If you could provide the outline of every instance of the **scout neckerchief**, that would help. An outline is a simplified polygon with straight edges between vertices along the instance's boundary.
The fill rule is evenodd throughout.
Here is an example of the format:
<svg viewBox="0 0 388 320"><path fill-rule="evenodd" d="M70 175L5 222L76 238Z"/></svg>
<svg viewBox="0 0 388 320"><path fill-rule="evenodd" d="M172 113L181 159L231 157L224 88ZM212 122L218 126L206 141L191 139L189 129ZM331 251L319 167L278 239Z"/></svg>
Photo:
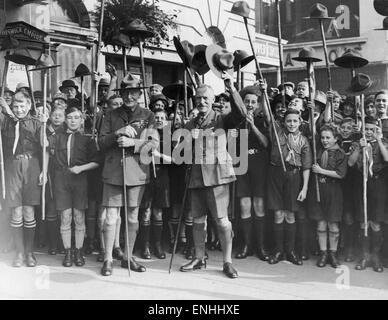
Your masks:
<svg viewBox="0 0 388 320"><path fill-rule="evenodd" d="M292 165L297 166L296 160L295 153L300 154L301 154L302 144L302 135L299 131L296 135L292 133L290 133L286 134L284 131L284 136L288 150L288 153L285 159L285 161Z"/></svg>
<svg viewBox="0 0 388 320"><path fill-rule="evenodd" d="M328 163L328 158L330 149L331 150L339 150L340 148L338 144L336 143L335 145L329 148L325 149L324 150L321 156L321 166L323 169L327 169Z"/></svg>
<svg viewBox="0 0 388 320"><path fill-rule="evenodd" d="M74 135L77 133L79 133L79 130L73 131L69 129L67 129L66 133L69 134L67 141L67 163L70 168L71 164L71 163L73 159L74 139Z"/></svg>
<svg viewBox="0 0 388 320"><path fill-rule="evenodd" d="M14 131L15 133L15 137L12 152L13 150L13 155L15 154L18 143L20 136L20 122L24 121L29 119L29 115L27 114L24 118L20 119L16 117L12 119L16 122Z"/></svg>

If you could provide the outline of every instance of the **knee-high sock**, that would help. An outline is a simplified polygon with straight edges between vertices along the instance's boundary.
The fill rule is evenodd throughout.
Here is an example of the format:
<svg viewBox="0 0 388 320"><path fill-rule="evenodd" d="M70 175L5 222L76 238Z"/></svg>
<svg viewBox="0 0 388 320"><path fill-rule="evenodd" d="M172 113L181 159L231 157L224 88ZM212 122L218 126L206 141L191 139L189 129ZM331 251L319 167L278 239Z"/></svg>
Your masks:
<svg viewBox="0 0 388 320"><path fill-rule="evenodd" d="M150 236L150 221L147 221L146 224L142 224L140 225L139 234L139 238L140 246L142 250L146 248L149 244Z"/></svg>
<svg viewBox="0 0 388 320"><path fill-rule="evenodd" d="M223 262L232 262L231 256L232 252L232 243L233 235L232 226L229 220L228 220L227 224L223 225L218 225L218 235L223 253Z"/></svg>
<svg viewBox="0 0 388 320"><path fill-rule="evenodd" d="M371 235L371 239L372 253L378 255L380 254L381 246L382 248L383 239L383 235L381 230L376 232L376 231L371 230L370 237Z"/></svg>
<svg viewBox="0 0 388 320"><path fill-rule="evenodd" d="M12 230L15 246L16 252L19 253L24 253L24 236L23 227L21 226L12 226Z"/></svg>
<svg viewBox="0 0 388 320"><path fill-rule="evenodd" d="M169 222L169 223L171 227L170 242L172 242L173 243L175 239L178 228L179 220L178 218L171 218Z"/></svg>
<svg viewBox="0 0 388 320"><path fill-rule="evenodd" d="M330 250L333 251L337 251L339 239L339 235L340 235L338 231L334 232L333 231L329 231L329 242Z"/></svg>
<svg viewBox="0 0 388 320"><path fill-rule="evenodd" d="M64 225L66 226L61 225L60 230L63 243L64 249L70 249L71 247L71 225Z"/></svg>
<svg viewBox="0 0 388 320"><path fill-rule="evenodd" d="M88 240L88 241L92 242L93 241L95 237L96 223L96 217L92 216L87 216L86 221L86 233Z"/></svg>
<svg viewBox="0 0 388 320"><path fill-rule="evenodd" d="M264 244L265 235L264 230L265 230L264 225L265 222L264 217L261 217L255 216L253 220L254 224L254 230L256 242L257 249L259 250L265 247Z"/></svg>
<svg viewBox="0 0 388 320"><path fill-rule="evenodd" d="M136 240L137 234L139 228L139 224L138 222L134 223L130 222L127 222L128 232L128 239L129 245L128 247L130 256L128 258L127 251L127 240L126 242L124 254L124 260L128 260L131 259L134 246Z"/></svg>
<svg viewBox="0 0 388 320"><path fill-rule="evenodd" d="M345 251L346 252L348 252L352 250L353 248L354 236L353 232L354 228L353 229L353 224L351 225L345 223L342 227L343 239L343 243Z"/></svg>
<svg viewBox="0 0 388 320"><path fill-rule="evenodd" d="M286 223L285 226L285 248L287 253L294 251L295 247L295 243L296 227L296 223Z"/></svg>
<svg viewBox="0 0 388 320"><path fill-rule="evenodd" d="M321 251L327 251L327 230L323 231L319 230L317 230L318 241L319 245Z"/></svg>
<svg viewBox="0 0 388 320"><path fill-rule="evenodd" d="M275 223L274 225L274 229L275 247L275 251L278 252L284 252L284 222L279 224Z"/></svg>
<svg viewBox="0 0 388 320"><path fill-rule="evenodd" d="M205 229L205 223L193 223L193 237L195 249L195 254L196 258L201 259L203 259L205 254L205 241L206 235L204 231Z"/></svg>
<svg viewBox="0 0 388 320"><path fill-rule="evenodd" d="M361 252L363 257L367 257L369 255L370 247L370 233L368 237L365 237L364 233L364 229L360 229L360 234L361 248Z"/></svg>
<svg viewBox="0 0 388 320"><path fill-rule="evenodd" d="M154 243L161 243L162 239L163 221L153 221L152 228L153 237Z"/></svg>
<svg viewBox="0 0 388 320"><path fill-rule="evenodd" d="M300 251L303 254L307 254L307 238L308 224L307 219L300 219L296 221L297 225L297 236L296 234L297 247Z"/></svg>
<svg viewBox="0 0 388 320"><path fill-rule="evenodd" d="M83 220L83 223L76 223L75 226L75 246L77 249L81 249L83 246L84 241L85 237L86 228L85 227L85 220Z"/></svg>
<svg viewBox="0 0 388 320"><path fill-rule="evenodd" d="M191 222L187 222L186 220L185 224L186 232L186 240L187 245L189 248L193 246L193 223Z"/></svg>
<svg viewBox="0 0 388 320"><path fill-rule="evenodd" d="M120 246L120 233L121 223L121 219L120 215L119 215L116 221L115 235L114 246L115 248L119 248Z"/></svg>
<svg viewBox="0 0 388 320"><path fill-rule="evenodd" d="M36 219L29 221L24 221L24 234L25 252L28 253L32 253L33 251L34 242L36 225Z"/></svg>
<svg viewBox="0 0 388 320"><path fill-rule="evenodd" d="M105 247L105 253L104 260L107 261L113 261L112 252L115 240L116 230L116 224L108 224L105 222L103 226L103 236Z"/></svg>
<svg viewBox="0 0 388 320"><path fill-rule="evenodd" d="M47 218L47 227L49 244L49 248L53 249L57 249L58 243L58 221L56 216L54 217Z"/></svg>
<svg viewBox="0 0 388 320"><path fill-rule="evenodd" d="M241 219L241 230L243 233L244 244L248 246L250 249L251 245L251 239L252 231L251 233L252 227L252 219L250 216L249 218L243 219Z"/></svg>

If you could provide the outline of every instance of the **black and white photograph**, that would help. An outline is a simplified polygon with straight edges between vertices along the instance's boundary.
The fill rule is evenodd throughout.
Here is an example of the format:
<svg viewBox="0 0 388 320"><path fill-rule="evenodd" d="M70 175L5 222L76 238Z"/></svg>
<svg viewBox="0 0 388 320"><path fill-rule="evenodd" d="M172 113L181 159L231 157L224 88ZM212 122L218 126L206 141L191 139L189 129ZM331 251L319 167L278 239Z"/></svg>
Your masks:
<svg viewBox="0 0 388 320"><path fill-rule="evenodd" d="M272 300L388 300L388 0L119 0L0 0L0 300L130 300L143 319L246 318L252 305L243 301Z"/></svg>

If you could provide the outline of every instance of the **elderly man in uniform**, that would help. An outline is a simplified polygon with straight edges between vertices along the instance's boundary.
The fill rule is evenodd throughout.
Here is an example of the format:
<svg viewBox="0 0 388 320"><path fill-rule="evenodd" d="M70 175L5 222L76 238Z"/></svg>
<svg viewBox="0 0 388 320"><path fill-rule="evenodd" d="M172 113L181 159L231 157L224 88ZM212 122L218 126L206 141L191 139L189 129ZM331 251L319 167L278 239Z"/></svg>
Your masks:
<svg viewBox="0 0 388 320"><path fill-rule="evenodd" d="M106 208L106 216L103 226L105 249L105 257L103 266L100 273L105 276L111 275L113 270L112 252L115 240L116 222L120 213L120 208L124 206L123 193L123 183L126 185L128 216L127 227L129 240L126 247L124 258L121 262L121 267L130 269L137 272L143 272L147 269L138 263L131 257L139 226L138 219L138 212L145 187L149 182L150 176L150 165L142 162L142 153L145 149L149 150L158 146L158 138L154 136L148 139L148 129L154 125L154 116L152 112L139 106L138 102L142 93L139 80L135 79L130 73L123 80L119 90L124 102L123 106L107 113L103 120L99 138L99 143L103 152L105 152L105 163L103 171L103 180L104 184L102 206ZM125 165L127 169L123 178L122 147L125 151ZM130 256L126 255L128 251Z"/></svg>
<svg viewBox="0 0 388 320"><path fill-rule="evenodd" d="M220 136L216 143L208 143L206 138L202 148L202 154L192 156L196 159L200 157L202 161L192 164L188 185L194 222L193 227L193 236L195 248L195 258L186 265L181 266L180 271L185 272L206 268L205 251L205 225L207 212L211 213L216 223L223 253L223 273L230 278L237 278L238 274L232 265L232 239L233 235L231 223L228 218L229 192L229 183L235 180L233 167L226 149L226 137L223 144ZM186 125L186 129L191 130L193 139L202 139L205 132L210 131L214 134L218 135L219 130L234 128L242 119L242 114L246 114L246 109L240 97L235 89L229 76L225 74L225 84L231 95L232 112L226 115L216 112L212 108L215 98L213 90L209 85L202 85L197 88L195 99L195 105L199 112L198 116L192 120ZM206 157L210 154L217 158L213 163L208 162Z"/></svg>

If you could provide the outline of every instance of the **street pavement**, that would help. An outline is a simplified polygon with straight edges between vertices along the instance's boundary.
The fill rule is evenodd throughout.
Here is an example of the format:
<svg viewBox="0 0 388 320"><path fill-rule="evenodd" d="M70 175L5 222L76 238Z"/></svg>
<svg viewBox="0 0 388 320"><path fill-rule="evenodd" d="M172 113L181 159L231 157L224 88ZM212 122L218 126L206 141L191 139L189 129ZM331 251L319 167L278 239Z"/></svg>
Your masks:
<svg viewBox="0 0 388 320"><path fill-rule="evenodd" d="M239 279L229 279L222 274L222 256L220 251L211 251L207 269L188 273L179 272L179 266L187 262L180 254L176 255L171 274L168 273L169 253L166 260L148 260L136 259L147 267L147 272L143 273L132 272L129 278L127 270L120 268L119 260L114 262L114 274L110 277L104 277L100 275L101 264L97 262L95 254L86 257L86 266L80 267L63 268L61 264L64 255L50 256L44 253L37 253L38 264L36 268L14 268L10 265L14 254L0 254L0 299L104 299L177 300L235 300L286 299L299 300L322 299L334 300L341 299L351 300L360 299L388 299L388 269L379 274L369 268L363 271L354 271L354 264L345 264L339 271L329 267L321 268L315 267L315 258L305 261L303 266L296 266L284 261L276 265L270 265L253 256L243 260L234 260L234 264L239 273Z"/></svg>

